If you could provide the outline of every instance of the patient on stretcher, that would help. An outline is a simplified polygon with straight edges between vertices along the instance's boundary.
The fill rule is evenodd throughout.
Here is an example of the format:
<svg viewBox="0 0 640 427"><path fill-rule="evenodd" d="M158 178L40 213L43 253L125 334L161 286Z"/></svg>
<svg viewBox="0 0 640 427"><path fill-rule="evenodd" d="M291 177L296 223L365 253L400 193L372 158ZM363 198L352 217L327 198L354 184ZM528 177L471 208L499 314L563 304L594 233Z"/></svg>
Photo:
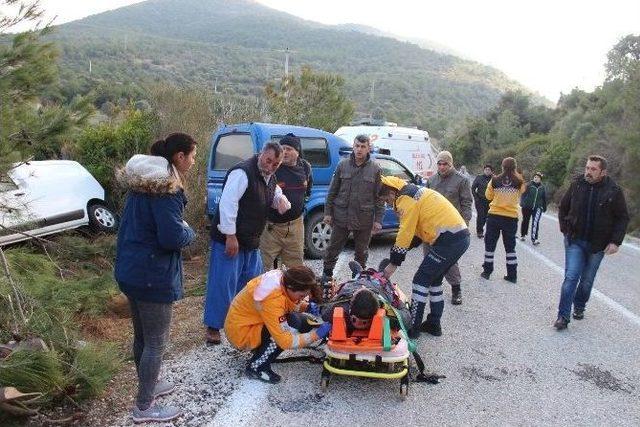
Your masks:
<svg viewBox="0 0 640 427"><path fill-rule="evenodd" d="M352 280L345 282L339 286L334 296L322 310L322 319L327 322L332 322L334 312L336 307L342 307L348 334L350 334L355 330L369 330L372 320L380 307L385 309L390 320L392 329L400 329L397 314L407 326L411 318L405 295L396 285L390 282L379 273L384 267L377 271L373 269L363 270L357 262L351 262L350 266L354 276Z"/></svg>

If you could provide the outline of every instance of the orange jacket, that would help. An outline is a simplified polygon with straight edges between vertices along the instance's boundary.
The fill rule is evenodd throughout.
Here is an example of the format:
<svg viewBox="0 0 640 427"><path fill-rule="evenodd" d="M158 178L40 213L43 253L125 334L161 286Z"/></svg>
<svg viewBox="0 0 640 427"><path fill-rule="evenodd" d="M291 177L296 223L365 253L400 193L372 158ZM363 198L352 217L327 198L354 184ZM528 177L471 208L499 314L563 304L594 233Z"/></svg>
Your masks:
<svg viewBox="0 0 640 427"><path fill-rule="evenodd" d="M243 350L251 350L260 346L262 329L264 325L279 347L283 349L292 349L304 347L320 339L314 330L303 334L288 325L286 317L288 313L305 311L307 307L307 302L296 303L289 298L282 284L282 270L273 270L251 280L235 298L232 302L226 318L224 327L227 338L234 347Z"/></svg>

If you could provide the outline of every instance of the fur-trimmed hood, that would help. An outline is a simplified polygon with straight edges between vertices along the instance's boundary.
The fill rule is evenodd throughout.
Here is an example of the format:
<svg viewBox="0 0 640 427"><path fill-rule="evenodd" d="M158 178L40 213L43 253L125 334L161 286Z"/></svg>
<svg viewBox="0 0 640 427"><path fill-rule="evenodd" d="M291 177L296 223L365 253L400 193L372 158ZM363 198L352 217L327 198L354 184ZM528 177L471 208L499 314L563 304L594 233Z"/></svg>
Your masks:
<svg viewBox="0 0 640 427"><path fill-rule="evenodd" d="M183 188L182 182L178 172L164 157L138 154L134 156L126 163L125 167L117 171L116 176L118 183L124 188L129 190L143 193L160 194L174 194Z"/></svg>

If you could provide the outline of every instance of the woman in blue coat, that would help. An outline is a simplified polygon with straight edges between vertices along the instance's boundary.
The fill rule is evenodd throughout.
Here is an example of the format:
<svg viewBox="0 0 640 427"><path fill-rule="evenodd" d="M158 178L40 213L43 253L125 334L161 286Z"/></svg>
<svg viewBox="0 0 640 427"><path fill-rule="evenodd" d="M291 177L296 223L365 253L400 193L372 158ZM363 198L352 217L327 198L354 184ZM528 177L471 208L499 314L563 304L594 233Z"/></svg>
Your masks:
<svg viewBox="0 0 640 427"><path fill-rule="evenodd" d="M181 298L183 293L181 249L193 241L196 235L183 219L183 211L187 202L184 192L184 176L193 165L196 152L196 142L188 134L174 133L152 144L151 155L134 155L127 163L124 169L118 172L118 180L128 191L117 240L115 268L115 277L122 292L127 295L131 308L134 336L133 351L139 382L136 404L132 412L134 422L153 421L166 421L180 416L178 408L160 406L153 403L155 397L173 392L173 384L158 380L163 352L168 340L173 302Z"/></svg>

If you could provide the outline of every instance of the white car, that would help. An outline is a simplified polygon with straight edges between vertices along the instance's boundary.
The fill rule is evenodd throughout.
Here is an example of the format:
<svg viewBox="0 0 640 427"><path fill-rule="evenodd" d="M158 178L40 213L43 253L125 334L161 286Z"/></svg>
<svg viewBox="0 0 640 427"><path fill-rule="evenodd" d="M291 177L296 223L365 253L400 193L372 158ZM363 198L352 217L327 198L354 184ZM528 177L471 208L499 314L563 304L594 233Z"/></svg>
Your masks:
<svg viewBox="0 0 640 427"><path fill-rule="evenodd" d="M32 236L43 236L82 226L89 225L94 231L115 232L118 226L118 219L105 202L105 191L95 178L82 166L74 161L59 160L33 161L14 165L7 175L0 176L0 246L28 239Z"/></svg>

